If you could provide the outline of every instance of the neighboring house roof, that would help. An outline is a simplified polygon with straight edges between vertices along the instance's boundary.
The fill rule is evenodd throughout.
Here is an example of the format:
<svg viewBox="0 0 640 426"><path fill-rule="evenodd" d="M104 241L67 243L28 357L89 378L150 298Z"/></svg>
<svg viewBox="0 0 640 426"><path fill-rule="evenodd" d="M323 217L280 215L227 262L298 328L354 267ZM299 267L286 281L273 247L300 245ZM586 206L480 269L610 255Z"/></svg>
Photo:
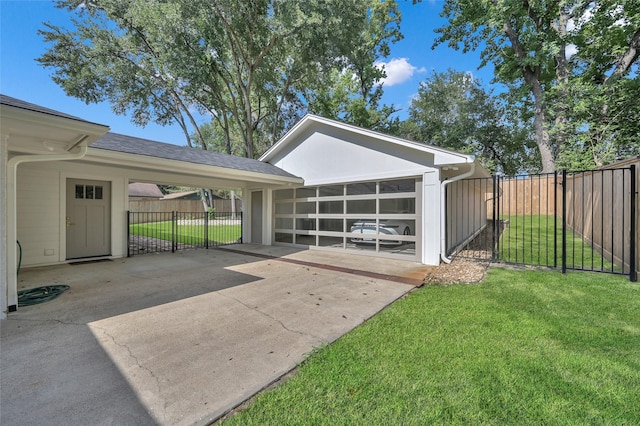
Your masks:
<svg viewBox="0 0 640 426"><path fill-rule="evenodd" d="M96 142L92 144L91 148L172 160L219 167L249 172L279 176L289 178L297 177L271 164L252 159L228 155L210 151L180 146L109 132Z"/></svg>
<svg viewBox="0 0 640 426"><path fill-rule="evenodd" d="M162 199L164 200L181 199L200 199L199 191L185 191L183 192L170 193L165 195L164 195Z"/></svg>
<svg viewBox="0 0 640 426"><path fill-rule="evenodd" d="M108 127L108 126L98 123L93 122L55 110L31 103L15 98L6 95L0 94L0 104L27 110L50 115L58 117L70 119L90 124L96 124L101 126Z"/></svg>
<svg viewBox="0 0 640 426"><path fill-rule="evenodd" d="M160 199L164 197L164 195L160 189L156 184L148 183L136 182L134 183L130 183L128 187L129 189L129 197L140 197L149 198Z"/></svg>
<svg viewBox="0 0 640 426"><path fill-rule="evenodd" d="M366 129L337 121L314 115L308 114L291 129L274 145L260 157L260 161L268 162L277 157L282 151L286 150L288 145L296 140L298 136L308 131L315 126L323 125L344 130L350 132L394 144L403 146L434 155L435 159L434 164L439 165L473 163L476 156L456 152L424 143L411 141Z"/></svg>

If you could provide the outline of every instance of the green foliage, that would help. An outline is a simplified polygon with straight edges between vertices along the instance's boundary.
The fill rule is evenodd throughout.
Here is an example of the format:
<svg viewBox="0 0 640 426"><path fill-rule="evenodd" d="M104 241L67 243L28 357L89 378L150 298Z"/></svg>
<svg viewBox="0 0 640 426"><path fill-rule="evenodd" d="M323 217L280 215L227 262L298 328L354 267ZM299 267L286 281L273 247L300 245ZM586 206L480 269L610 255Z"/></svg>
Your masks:
<svg viewBox="0 0 640 426"><path fill-rule="evenodd" d="M315 352L287 382L258 396L253 404L222 424L255 425L270 424L361 425L484 424L488 425L597 424L637 424L640 420L640 352L638 346L640 323L640 288L621 277L598 274L507 270L491 269L484 282L476 285L430 286L412 293L334 343Z"/></svg>
<svg viewBox="0 0 640 426"><path fill-rule="evenodd" d="M535 157L535 145L524 125L508 113L507 109L500 99L484 89L480 81L468 73L458 72L450 69L446 72L432 74L420 85L417 96L411 101L408 119L402 123L400 135L415 140L478 156L484 166L493 172L500 172L510 175L536 170Z"/></svg>
<svg viewBox="0 0 640 426"><path fill-rule="evenodd" d="M557 160L561 166L576 169L592 168L640 152L640 141L634 135L640 134L640 126L637 113L637 91L640 38L640 3L633 1L611 2L572 0L545 2L503 0L474 2L463 0L447 0L442 15L448 19L448 24L437 30L440 35L436 41L464 51L481 49L482 65L493 64L495 68L495 81L505 84L509 89L510 106L520 108L523 118L532 118L543 171L554 171Z"/></svg>
<svg viewBox="0 0 640 426"><path fill-rule="evenodd" d="M340 67L336 67L318 75L319 83L306 92L305 96L309 105L309 112L329 118L336 119L368 129L390 133L398 132L399 119L391 117L397 110L387 105L379 106L384 87L379 83L386 75L384 70L375 62L388 56L390 52L390 44L401 40L403 36L400 31L401 14L395 1L367 1L370 4L365 26L358 32L353 34L344 48L345 56L339 61Z"/></svg>
<svg viewBox="0 0 640 426"><path fill-rule="evenodd" d="M79 0L58 0L58 6L67 9L73 15L74 29L65 29L49 24L40 32L51 48L38 59L43 66L54 69L53 79L70 95L91 103L109 101L117 114L131 114L135 123L142 126L152 120L160 124L179 123L188 141L206 149L209 143L198 127L194 112L211 115L215 138L222 138L224 151L255 158L305 111L305 96L322 89L322 76L335 70L351 69L363 84L357 96L366 100L369 109L376 108L379 94L372 84L381 75L373 64L378 57L388 55L390 43L400 38L397 28L400 19L395 1L329 0L259 0L253 1L209 0L175 0L160 2L141 0L102 0L98 2L83 2Z"/></svg>

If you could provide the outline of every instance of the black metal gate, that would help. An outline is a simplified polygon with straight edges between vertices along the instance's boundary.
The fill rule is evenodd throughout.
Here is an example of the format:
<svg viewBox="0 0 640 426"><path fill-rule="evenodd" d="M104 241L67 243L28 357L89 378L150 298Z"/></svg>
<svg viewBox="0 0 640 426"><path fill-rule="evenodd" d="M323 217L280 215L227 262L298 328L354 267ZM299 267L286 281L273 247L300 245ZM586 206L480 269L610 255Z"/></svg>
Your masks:
<svg viewBox="0 0 640 426"><path fill-rule="evenodd" d="M233 213L205 212L135 212L127 211L127 225L128 257L142 254L181 250L195 248L208 248L217 246L242 243L243 227L243 221L242 212Z"/></svg>
<svg viewBox="0 0 640 426"><path fill-rule="evenodd" d="M629 167L575 172L562 171L554 173L511 177L495 176L490 178L468 179L452 182L446 187L446 238L448 255L515 264L557 268L563 271L570 269L628 275L632 281L636 281L636 246L637 242L636 223L636 171L633 165Z"/></svg>

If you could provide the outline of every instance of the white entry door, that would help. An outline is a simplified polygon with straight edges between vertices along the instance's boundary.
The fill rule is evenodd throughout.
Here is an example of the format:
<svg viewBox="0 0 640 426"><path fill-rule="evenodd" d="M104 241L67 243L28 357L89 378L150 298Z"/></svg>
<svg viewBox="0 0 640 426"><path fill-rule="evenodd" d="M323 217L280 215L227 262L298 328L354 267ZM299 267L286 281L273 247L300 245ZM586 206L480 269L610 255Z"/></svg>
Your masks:
<svg viewBox="0 0 640 426"><path fill-rule="evenodd" d="M110 213L111 209L110 182L89 180L67 179L66 228L66 258L70 259L111 255L111 246L110 242L111 228Z"/></svg>

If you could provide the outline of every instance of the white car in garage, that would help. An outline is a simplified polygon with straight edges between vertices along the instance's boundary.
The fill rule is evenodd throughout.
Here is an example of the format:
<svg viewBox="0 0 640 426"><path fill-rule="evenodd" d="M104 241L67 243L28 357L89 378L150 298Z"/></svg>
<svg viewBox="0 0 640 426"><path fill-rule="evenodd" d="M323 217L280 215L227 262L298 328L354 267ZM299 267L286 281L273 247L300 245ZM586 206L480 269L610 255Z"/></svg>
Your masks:
<svg viewBox="0 0 640 426"><path fill-rule="evenodd" d="M384 219L379 221L379 225L376 225L376 220L359 220L351 225L350 232L355 235L351 238L351 242L358 244L375 244L375 238L368 238L367 235L372 235L379 234L382 236L407 235L414 235L412 224L401 220L386 220ZM380 239L380 245L399 245L407 242L398 240Z"/></svg>

